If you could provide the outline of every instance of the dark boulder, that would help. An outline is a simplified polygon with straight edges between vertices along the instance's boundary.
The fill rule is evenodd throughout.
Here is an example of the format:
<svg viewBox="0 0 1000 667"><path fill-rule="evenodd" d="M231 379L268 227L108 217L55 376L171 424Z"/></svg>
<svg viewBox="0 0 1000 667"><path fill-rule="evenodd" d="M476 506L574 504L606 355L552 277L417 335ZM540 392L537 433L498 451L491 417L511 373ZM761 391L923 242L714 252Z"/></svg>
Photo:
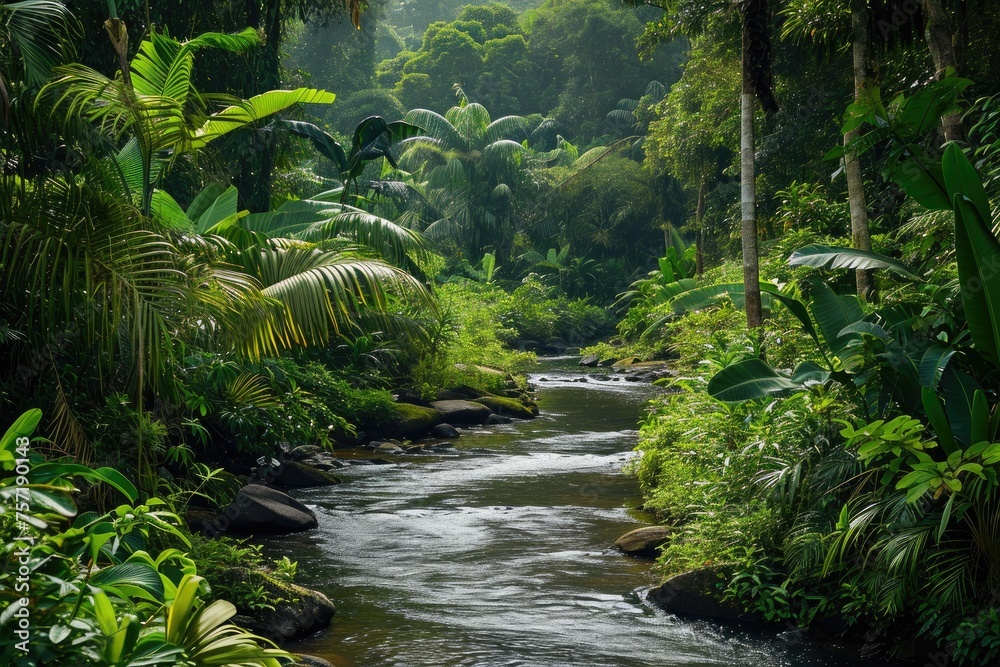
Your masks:
<svg viewBox="0 0 1000 667"><path fill-rule="evenodd" d="M341 479L299 461L288 460L283 462L278 468L273 471L274 476L272 482L282 486L292 488L306 488L335 485L340 483Z"/></svg>
<svg viewBox="0 0 1000 667"><path fill-rule="evenodd" d="M655 558L658 554L658 548L669 539L672 530L666 526L646 526L625 533L616 540L615 545L627 555L648 558Z"/></svg>
<svg viewBox="0 0 1000 667"><path fill-rule="evenodd" d="M590 367L596 367L599 362L599 358L595 355L588 355L583 357L582 357L578 364L579 366Z"/></svg>
<svg viewBox="0 0 1000 667"><path fill-rule="evenodd" d="M315 528L318 524L315 514L300 502L280 491L260 484L248 484L238 492L233 502L214 523L217 529L249 534L286 534Z"/></svg>
<svg viewBox="0 0 1000 667"><path fill-rule="evenodd" d="M658 587L650 591L650 598L664 610L677 615L715 620L736 620L744 617L739 609L732 604L720 601L721 588L726 579L717 568L702 568L672 577Z"/></svg>
<svg viewBox="0 0 1000 667"><path fill-rule="evenodd" d="M459 431L453 426L447 423L442 423L435 426L431 431L431 435L440 438L455 438L460 436Z"/></svg>

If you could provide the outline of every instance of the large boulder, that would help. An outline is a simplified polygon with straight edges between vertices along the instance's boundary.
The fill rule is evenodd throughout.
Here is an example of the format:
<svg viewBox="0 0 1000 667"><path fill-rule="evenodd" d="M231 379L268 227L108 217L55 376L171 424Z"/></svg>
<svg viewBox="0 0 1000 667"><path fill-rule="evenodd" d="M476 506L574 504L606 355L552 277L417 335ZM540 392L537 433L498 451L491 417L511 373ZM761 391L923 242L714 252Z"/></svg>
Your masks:
<svg viewBox="0 0 1000 667"><path fill-rule="evenodd" d="M443 421L451 424L468 425L482 425L492 412L488 407L480 403L462 400L433 401L431 406L443 416Z"/></svg>
<svg viewBox="0 0 1000 667"><path fill-rule="evenodd" d="M599 362L599 357L596 355L588 355L581 358L578 364L579 366L590 367L596 367Z"/></svg>
<svg viewBox="0 0 1000 667"><path fill-rule="evenodd" d="M395 411L395 432L400 436L408 438L420 437L426 434L436 425L445 420L437 409L406 403L395 403L394 407Z"/></svg>
<svg viewBox="0 0 1000 667"><path fill-rule="evenodd" d="M447 439L459 437L460 435L459 431L452 425L446 423L442 423L435 426L431 431L431 435L438 438L445 438Z"/></svg>
<svg viewBox="0 0 1000 667"><path fill-rule="evenodd" d="M328 627L335 613L335 606L323 593L297 585L277 581L272 577L266 577L265 589L271 599L282 600L274 604L274 608L238 614L233 619L234 623L254 633L272 640L279 645L289 640L301 638Z"/></svg>
<svg viewBox="0 0 1000 667"><path fill-rule="evenodd" d="M507 398L496 396L483 396L476 399L474 402L484 405L498 415L514 417L524 419L533 419L538 413L537 407L529 407L515 399Z"/></svg>
<svg viewBox="0 0 1000 667"><path fill-rule="evenodd" d="M286 534L315 528L318 524L315 514L303 504L280 491L260 484L249 484L238 492L233 502L213 524L220 530L249 534Z"/></svg>
<svg viewBox="0 0 1000 667"><path fill-rule="evenodd" d="M616 540L615 545L627 555L648 558L655 558L658 554L658 548L669 539L672 530L666 526L656 525L658 526L647 526L632 530L624 534Z"/></svg>
<svg viewBox="0 0 1000 667"><path fill-rule="evenodd" d="M339 478L299 461L285 460L274 472L273 482L285 487L294 488L307 488L333 485L342 482Z"/></svg>
<svg viewBox="0 0 1000 667"><path fill-rule="evenodd" d="M720 591L725 578L718 568L705 567L681 574L670 578L660 586L650 591L650 598L663 609L668 612L683 616L716 620L732 620L741 619L743 615L737 607L729 603L720 601Z"/></svg>

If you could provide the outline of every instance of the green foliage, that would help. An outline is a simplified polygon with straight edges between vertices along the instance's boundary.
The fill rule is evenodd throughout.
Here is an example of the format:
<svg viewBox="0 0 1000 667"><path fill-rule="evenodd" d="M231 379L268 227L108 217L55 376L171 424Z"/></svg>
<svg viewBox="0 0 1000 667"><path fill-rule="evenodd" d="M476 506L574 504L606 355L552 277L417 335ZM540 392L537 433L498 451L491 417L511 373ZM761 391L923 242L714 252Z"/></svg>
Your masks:
<svg viewBox="0 0 1000 667"><path fill-rule="evenodd" d="M188 544L179 518L154 497L135 505L136 489L116 471L42 461L32 453L31 436L41 416L36 410L26 413L9 428L0 443L4 471L0 492L6 500L0 522L6 560L23 564L32 572L27 590L16 569L5 568L0 574L0 597L6 598L0 656L12 665L93 663L107 665L179 664L199 665L238 664L279 667L292 657L262 639L228 623L236 609L226 601L206 602L207 588L192 559L176 549L146 551L163 538L181 544ZM115 485L131 502L103 515L92 513L79 514L72 498L74 476ZM17 635L15 611L27 604L30 617L30 641ZM26 475L17 468L17 458L28 464Z"/></svg>

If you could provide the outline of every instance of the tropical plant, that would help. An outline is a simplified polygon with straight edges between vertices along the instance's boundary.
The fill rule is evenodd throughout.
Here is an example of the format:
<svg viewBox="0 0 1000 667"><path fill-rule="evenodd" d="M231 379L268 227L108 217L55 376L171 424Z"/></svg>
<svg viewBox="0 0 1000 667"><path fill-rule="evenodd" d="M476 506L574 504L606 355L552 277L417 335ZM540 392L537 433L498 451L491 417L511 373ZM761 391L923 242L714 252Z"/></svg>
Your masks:
<svg viewBox="0 0 1000 667"><path fill-rule="evenodd" d="M302 88L291 91L274 90L257 95L248 100L234 100L229 96L198 92L192 81L195 53L200 49L213 48L239 53L260 46L260 38L255 30L249 28L238 34L206 33L185 42L180 42L154 30L141 44L133 59L115 80L81 64L59 66L54 70L55 78L42 90L55 96L54 109L64 108L66 119L80 116L97 123L116 140L126 140L114 160L125 188L136 200L145 215L151 212L154 186L169 167L184 154L195 152L227 133L299 103L332 103L335 95L321 90ZM218 111L209 112L210 105L228 104Z"/></svg>
<svg viewBox="0 0 1000 667"><path fill-rule="evenodd" d="M361 177L371 163L381 163L382 159L394 169L399 168L391 150L392 146L408 138L419 136L423 129L402 121L386 122L382 117L374 116L362 120L355 128L349 153L330 135L314 124L297 121L277 121L294 134L308 138L316 149L335 164L344 186L339 200L344 205L350 196L351 186L355 188L355 201L361 196Z"/></svg>
<svg viewBox="0 0 1000 667"><path fill-rule="evenodd" d="M423 230L432 239L451 239L465 257L480 257L487 250L496 251L509 248L513 230L514 194L519 188L526 156L531 151L520 143L526 140L531 129L524 117L508 116L494 120L481 104L460 103L443 116L427 109L413 109L403 118L406 122L424 129L424 134L403 140L405 151L400 161L402 167L413 174L437 215Z"/></svg>
<svg viewBox="0 0 1000 667"><path fill-rule="evenodd" d="M40 410L30 410L17 419L0 439L0 495L6 500L0 521L7 556L26 565L31 573L30 598L16 580L17 570L0 572L0 597L6 598L0 656L14 665L91 663L121 666L192 664L206 667L228 665L278 667L292 656L273 647L261 648L266 641L227 623L235 609L223 600L204 605L200 600L206 591L192 560L176 549L167 549L152 557L146 550L156 532L186 544L178 516L164 510L162 501L152 499L135 506L136 488L119 473L109 468L93 470L81 465L62 461L45 462L34 449L31 437L41 418ZM74 478L111 485L130 501L105 515L79 514L73 500ZM31 633L17 633L18 612L22 607L31 620Z"/></svg>

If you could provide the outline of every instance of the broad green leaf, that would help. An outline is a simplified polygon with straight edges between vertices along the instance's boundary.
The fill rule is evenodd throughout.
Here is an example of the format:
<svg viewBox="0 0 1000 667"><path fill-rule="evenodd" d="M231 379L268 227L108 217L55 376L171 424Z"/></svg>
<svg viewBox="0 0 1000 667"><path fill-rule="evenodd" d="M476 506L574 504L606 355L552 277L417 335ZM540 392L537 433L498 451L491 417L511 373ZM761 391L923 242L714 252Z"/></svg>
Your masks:
<svg viewBox="0 0 1000 667"><path fill-rule="evenodd" d="M135 486L117 470L109 467L94 469L80 464L56 462L50 462L35 466L32 472L33 479L41 483L45 483L61 477L68 478L79 476L91 482L103 482L112 486L128 498L130 502L134 502L138 496Z"/></svg>
<svg viewBox="0 0 1000 667"><path fill-rule="evenodd" d="M306 88L292 90L271 90L224 109L208 117L202 126L196 131L189 148L194 150L202 147L226 133L250 123L267 117L298 103L310 103L329 104L334 101L335 95L326 91Z"/></svg>
<svg viewBox="0 0 1000 667"><path fill-rule="evenodd" d="M1000 365L1000 273L996 270L1000 265L1000 245L990 229L989 219L981 216L973 202L960 194L955 194L955 250L963 303L969 329L977 350L994 365Z"/></svg>
<svg viewBox="0 0 1000 667"><path fill-rule="evenodd" d="M228 189L225 184L218 182L213 182L205 186L195 197L185 212L188 218L193 221L198 221L202 214Z"/></svg>
<svg viewBox="0 0 1000 667"><path fill-rule="evenodd" d="M957 441L967 446L975 443L972 439L973 429L972 424L975 395L977 391L982 391L982 386L971 376L950 366L943 375L941 384L946 410L952 431Z"/></svg>
<svg viewBox="0 0 1000 667"><path fill-rule="evenodd" d="M864 314L856 296L838 295L823 282L815 280L810 281L812 295L811 306L811 311L829 347L837 357L844 353L846 344L851 340L851 336L842 336L841 332L847 327L864 319Z"/></svg>
<svg viewBox="0 0 1000 667"><path fill-rule="evenodd" d="M944 453L948 455L957 450L957 446L950 423L940 399L932 387L924 386L921 390L922 403L931 426L935 432L939 443Z"/></svg>
<svg viewBox="0 0 1000 667"><path fill-rule="evenodd" d="M922 149L918 146L908 147L894 159L898 160L887 169L887 176L898 184L904 191L921 205L930 210L947 210L952 208L951 200L948 195L940 163L930 160L923 156Z"/></svg>
<svg viewBox="0 0 1000 667"><path fill-rule="evenodd" d="M902 263L897 260L877 253L849 248L839 248L817 244L813 244L798 249L792 253L788 260L789 265L803 265L817 268L858 270L887 269L912 280L920 279Z"/></svg>
<svg viewBox="0 0 1000 667"><path fill-rule="evenodd" d="M807 361L799 364L794 370L791 379L792 382L798 384L804 384L812 382L824 383L830 379L831 373L829 370L822 367L814 362Z"/></svg>
<svg viewBox="0 0 1000 667"><path fill-rule="evenodd" d="M908 141L920 141L930 132L936 130L944 113L953 108L960 93L972 84L971 80L950 76L925 85L907 99L896 115L893 123L900 135Z"/></svg>
<svg viewBox="0 0 1000 667"><path fill-rule="evenodd" d="M786 378L777 374L768 364L759 359L749 359L724 368L711 379L708 385L708 393L716 399L727 402L737 402L765 397L778 392L801 389L801 385L797 384Z"/></svg>
<svg viewBox="0 0 1000 667"><path fill-rule="evenodd" d="M229 186L208 205L201 204L203 210L196 220L196 231L203 234L217 224L238 214L238 190L233 186Z"/></svg>
<svg viewBox="0 0 1000 667"><path fill-rule="evenodd" d="M981 218L988 221L991 219L991 208L980 176L967 157L957 144L951 143L946 147L942 160L944 178L950 201L958 195L964 196L970 200Z"/></svg>
<svg viewBox="0 0 1000 667"><path fill-rule="evenodd" d="M274 126L284 128L296 135L309 139L317 151L334 163L340 172L346 172L348 168L348 162L347 155L342 145L329 134L314 124L301 121L279 120L273 122Z"/></svg>
<svg viewBox="0 0 1000 667"><path fill-rule="evenodd" d="M882 327L874 323L862 320L849 325L840 331L838 335L840 337L850 336L854 334L867 334L884 341L888 341L890 337L889 333Z"/></svg>
<svg viewBox="0 0 1000 667"><path fill-rule="evenodd" d="M41 419L42 415L42 411L36 408L27 411L20 415L7 430L0 441L0 451L14 451L18 437L29 437L33 433Z"/></svg>
<svg viewBox="0 0 1000 667"><path fill-rule="evenodd" d="M185 212L172 196L162 190L154 189L151 200L151 211L154 217L167 229L182 231L193 231L194 225Z"/></svg>
<svg viewBox="0 0 1000 667"><path fill-rule="evenodd" d="M924 387L935 388L939 381L942 373L955 353L955 349L948 346L940 345L931 345L923 354L919 367L919 378L920 384Z"/></svg>
<svg viewBox="0 0 1000 667"><path fill-rule="evenodd" d="M99 588L112 587L122 584L126 584L140 588L162 599L163 595L163 584L159 573L154 569L146 564L135 562L127 562L104 568L94 573L89 580L90 584Z"/></svg>

